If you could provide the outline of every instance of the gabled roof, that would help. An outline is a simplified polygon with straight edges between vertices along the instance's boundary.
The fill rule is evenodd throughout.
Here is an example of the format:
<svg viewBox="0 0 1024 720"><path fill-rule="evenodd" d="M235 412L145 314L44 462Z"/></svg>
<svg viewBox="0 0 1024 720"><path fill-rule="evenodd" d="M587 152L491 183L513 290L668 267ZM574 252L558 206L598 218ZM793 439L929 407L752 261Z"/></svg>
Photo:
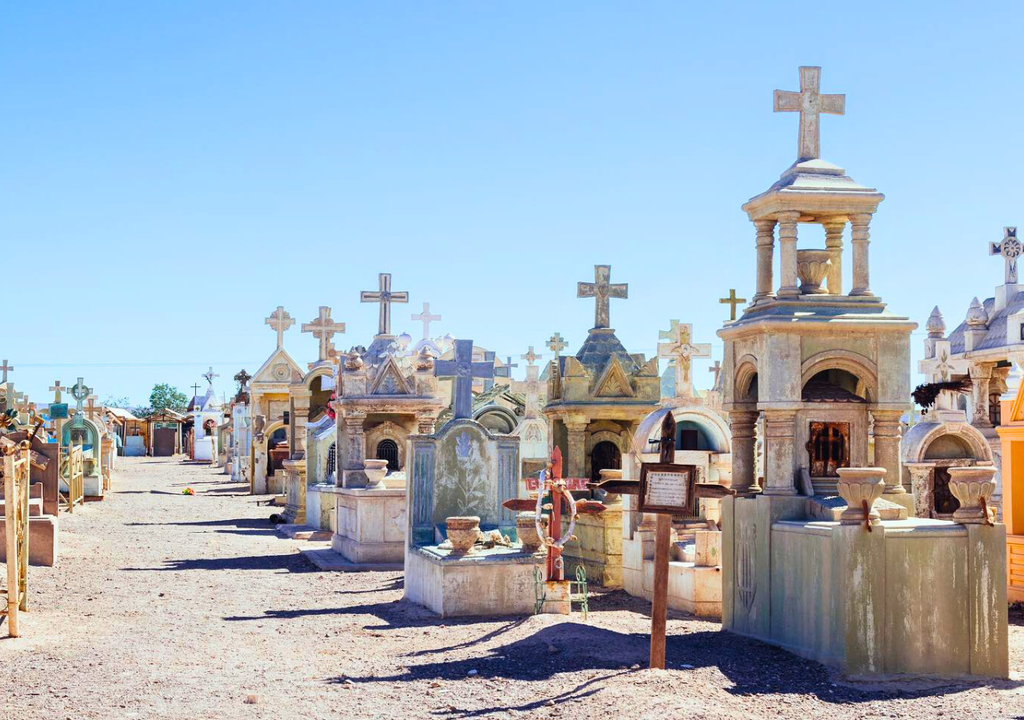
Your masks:
<svg viewBox="0 0 1024 720"><path fill-rule="evenodd" d="M289 384L297 373L299 379L305 375L301 368L283 348L277 348L266 360L253 376L250 382L250 388L257 384ZM286 377L276 377L273 372L274 367L283 363L290 369Z"/></svg>
<svg viewBox="0 0 1024 720"><path fill-rule="evenodd" d="M1007 346L1007 318L1012 315L1024 309L1024 291L1014 294L1008 301L1006 307L994 314L995 298L987 298L982 305L989 317L987 332L982 340L973 346L973 351L997 348ZM967 325L965 320L949 334L950 352L955 355L965 353L965 344L964 335Z"/></svg>

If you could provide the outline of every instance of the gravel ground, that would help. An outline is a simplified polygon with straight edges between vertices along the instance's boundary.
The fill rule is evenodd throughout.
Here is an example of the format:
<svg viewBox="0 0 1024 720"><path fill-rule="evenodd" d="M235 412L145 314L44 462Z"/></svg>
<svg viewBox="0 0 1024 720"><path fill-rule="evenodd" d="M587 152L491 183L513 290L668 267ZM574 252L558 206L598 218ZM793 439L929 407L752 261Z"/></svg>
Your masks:
<svg viewBox="0 0 1024 720"><path fill-rule="evenodd" d="M646 671L648 606L617 591L595 596L588 624L548 615L517 619L441 620L402 599L402 576L397 573L319 573L296 552L302 543L278 538L267 521L270 510L210 468L168 459L123 459L110 497L61 519L62 556L57 568L33 568L30 575L31 612L23 615L23 639L0 639L0 719L147 718L470 718L474 717L631 718L1024 718L1024 617L1016 611L1011 620L1011 666L1016 680L989 684L944 682L877 686L845 685L820 666L759 643L720 632L720 625L674 614L669 618L668 671ZM185 485L197 490L194 498L180 494Z"/></svg>

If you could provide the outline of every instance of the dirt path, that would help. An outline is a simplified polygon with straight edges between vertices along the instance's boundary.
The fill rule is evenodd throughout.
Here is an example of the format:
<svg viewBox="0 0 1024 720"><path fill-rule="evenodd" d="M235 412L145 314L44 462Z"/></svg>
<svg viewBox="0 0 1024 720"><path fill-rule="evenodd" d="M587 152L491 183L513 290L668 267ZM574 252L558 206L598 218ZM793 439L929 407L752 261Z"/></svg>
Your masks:
<svg viewBox="0 0 1024 720"><path fill-rule="evenodd" d="M669 622L669 671L646 672L648 605L617 592L596 597L588 625L549 616L478 621L442 621L403 600L399 573L333 574L316 572L297 552L300 543L278 538L266 519L271 511L216 471L174 460L145 458L122 461L112 496L62 519L60 566L31 569L31 612L23 616L24 639L0 641L0 719L127 718L458 718L512 716L579 718L893 717L1024 718L1024 689L1011 682L993 686L946 684L925 690L864 689L835 684L823 668L767 646L720 632L718 625L675 615ZM1014 671L1024 671L1024 621L1017 617L1012 632ZM180 494L185 485L197 490L194 498Z"/></svg>

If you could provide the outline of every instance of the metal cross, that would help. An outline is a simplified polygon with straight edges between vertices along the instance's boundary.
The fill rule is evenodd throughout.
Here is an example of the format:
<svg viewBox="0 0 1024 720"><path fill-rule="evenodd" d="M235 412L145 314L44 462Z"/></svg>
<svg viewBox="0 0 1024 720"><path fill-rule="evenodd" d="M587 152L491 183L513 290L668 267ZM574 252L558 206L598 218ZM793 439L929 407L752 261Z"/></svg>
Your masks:
<svg viewBox="0 0 1024 720"><path fill-rule="evenodd" d="M595 265L595 279L594 283L584 282L578 282L577 298L595 298L595 323L594 328L610 328L610 298L624 299L628 298L628 284L610 284L610 265Z"/></svg>
<svg viewBox="0 0 1024 720"><path fill-rule="evenodd" d="M8 372L15 370L14 366L10 366L7 359L3 359L3 361L0 365L0 372L2 372L2 378L0 378L0 383L6 383L8 379Z"/></svg>
<svg viewBox="0 0 1024 720"><path fill-rule="evenodd" d="M711 344L691 344L692 330L692 325L688 323L679 323L676 327L676 336L668 343L658 344L658 357L674 359L675 363L675 397L693 397L692 376L690 372L693 358L706 358L711 356Z"/></svg>
<svg viewBox="0 0 1024 720"><path fill-rule="evenodd" d="M198 397L198 390L200 386L197 384L192 385L194 392L194 397Z"/></svg>
<svg viewBox="0 0 1024 720"><path fill-rule="evenodd" d="M532 367L535 363L541 356L536 354L533 346L529 346L528 351L526 354L521 355L521 359L527 360L528 367Z"/></svg>
<svg viewBox="0 0 1024 720"><path fill-rule="evenodd" d="M716 360L712 366L708 368L709 372L714 373L714 383L712 387L717 387L721 370L721 365L720 361Z"/></svg>
<svg viewBox="0 0 1024 720"><path fill-rule="evenodd" d="M1000 243L990 243L990 255L1001 255L1005 261L1005 284L1016 284L1018 279L1017 266L1017 259L1022 251L1022 243L1017 239L1017 227L1004 227L1004 237Z"/></svg>
<svg viewBox="0 0 1024 720"><path fill-rule="evenodd" d="M422 313L412 315L411 320L423 323L423 339L427 341L430 337L430 325L432 322L439 321L442 319L440 315L433 315L430 313L429 302L424 302Z"/></svg>
<svg viewBox="0 0 1024 720"><path fill-rule="evenodd" d="M746 302L746 298L738 298L735 293L735 289L731 288L729 291L729 296L724 298L720 298L719 301L722 304L726 304L730 305L730 321L734 321L736 318L736 306Z"/></svg>
<svg viewBox="0 0 1024 720"><path fill-rule="evenodd" d="M330 351L333 347L331 340L336 333L344 333L346 329L345 323L334 322L331 317L331 308L327 306L320 306L317 318L308 323L302 324L300 329L302 333L310 332L319 342L319 361L328 360Z"/></svg>
<svg viewBox="0 0 1024 720"><path fill-rule="evenodd" d="M82 377L78 377L76 384L71 389L71 393L76 402L76 409L81 414L83 407L84 400L92 393L92 389L85 385Z"/></svg>
<svg viewBox="0 0 1024 720"><path fill-rule="evenodd" d="M556 361L560 354L561 350L564 350L567 346L559 332L555 332L548 341L547 347L553 351Z"/></svg>
<svg viewBox="0 0 1024 720"><path fill-rule="evenodd" d="M61 400L61 396L62 390L66 390L67 388L62 386L59 380L55 380L55 384L48 389L55 393L54 399L54 403L60 404Z"/></svg>
<svg viewBox="0 0 1024 720"><path fill-rule="evenodd" d="M379 302L379 322L378 335L387 336L391 335L391 303L407 303L409 299L408 291L391 291L391 273L379 273L379 291L361 291L360 296L360 302Z"/></svg>
<svg viewBox="0 0 1024 720"><path fill-rule="evenodd" d="M473 340L455 340L455 360L437 360L434 364L434 372L437 377L445 379L450 378L454 379L453 388L453 420L472 417L472 383L474 378L492 379L494 375L493 362L476 362L472 360Z"/></svg>
<svg viewBox="0 0 1024 720"><path fill-rule="evenodd" d="M269 325L277 334L277 349L280 350L283 346L283 336L285 331L295 324L295 320L284 310L283 306L278 306L274 312L269 317L265 319L265 324Z"/></svg>
<svg viewBox="0 0 1024 720"><path fill-rule="evenodd" d="M843 115L845 111L845 94L819 95L821 68L814 66L804 66L799 68L800 76L800 92L775 90L774 95L774 112L800 112L798 162L820 158L820 138L819 117L820 113Z"/></svg>

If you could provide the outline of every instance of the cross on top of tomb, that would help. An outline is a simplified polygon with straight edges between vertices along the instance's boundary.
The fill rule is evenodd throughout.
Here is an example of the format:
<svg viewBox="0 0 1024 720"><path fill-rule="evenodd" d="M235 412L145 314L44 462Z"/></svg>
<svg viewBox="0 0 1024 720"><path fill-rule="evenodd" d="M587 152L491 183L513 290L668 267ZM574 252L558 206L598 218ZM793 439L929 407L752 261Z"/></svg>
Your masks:
<svg viewBox="0 0 1024 720"><path fill-rule="evenodd" d="M265 324L269 325L277 334L277 350L283 349L283 335L291 326L295 324L295 320L284 310L283 306L278 306L270 316L265 319Z"/></svg>
<svg viewBox="0 0 1024 720"><path fill-rule="evenodd" d="M330 358L330 351L333 347L331 340L336 333L344 333L346 329L345 323L334 322L331 316L331 308L327 306L320 306L317 318L308 323L302 324L300 329L302 333L310 332L319 342L319 361L324 361Z"/></svg>
<svg viewBox="0 0 1024 720"><path fill-rule="evenodd" d="M539 380L539 367L535 365L531 364L526 367L527 372L526 379L522 386L525 391L526 398L525 413L525 417L530 418L539 417L539 401L542 384Z"/></svg>
<svg viewBox="0 0 1024 720"><path fill-rule="evenodd" d="M198 391L200 386L198 384L194 384L192 387L194 391L194 396L198 398Z"/></svg>
<svg viewBox="0 0 1024 720"><path fill-rule="evenodd" d="M501 373L498 377L505 377L511 380L512 378L512 370L518 367L518 364L513 362L512 356L507 356L505 365L500 369Z"/></svg>
<svg viewBox="0 0 1024 720"><path fill-rule="evenodd" d="M659 331L659 340L674 340L678 334L679 319L671 319L669 329L666 331Z"/></svg>
<svg viewBox="0 0 1024 720"><path fill-rule="evenodd" d="M430 337L430 323L439 321L443 318L439 315L432 315L430 312L429 302L424 302L422 313L412 315L411 320L422 323L423 327L423 339L427 341Z"/></svg>
<svg viewBox="0 0 1024 720"><path fill-rule="evenodd" d="M95 405L96 396L91 395L87 398L86 405L86 412L87 416L91 419L95 419L95 416L100 413L102 408Z"/></svg>
<svg viewBox="0 0 1024 720"><path fill-rule="evenodd" d="M409 299L408 291L391 291L391 273L379 273L379 289L375 291L361 291L359 300L364 303L369 302L379 302L379 317L378 336L389 336L391 332L391 303L407 303Z"/></svg>
<svg viewBox="0 0 1024 720"><path fill-rule="evenodd" d="M845 111L845 94L835 94L825 95L819 94L821 68L814 66L803 66L799 68L800 74L800 92L775 90L774 95L774 112L800 112L800 120L798 150L798 162L820 158L820 138L819 117L820 113L843 115Z"/></svg>
<svg viewBox="0 0 1024 720"><path fill-rule="evenodd" d="M675 336L667 343L661 343L658 347L658 356L675 360L675 397L688 398L693 397L693 390L691 368L693 358L711 358L711 345L706 343L698 344L691 344L692 330L692 325L688 323L677 323L675 330Z"/></svg>
<svg viewBox="0 0 1024 720"><path fill-rule="evenodd" d="M555 332L548 341L547 347L553 351L556 360L560 356L560 352L568 346L559 332Z"/></svg>
<svg viewBox="0 0 1024 720"><path fill-rule="evenodd" d="M990 243L990 255L1001 255L1005 261L1005 284L1016 284L1018 279L1017 266L1017 259L1022 253L1022 243L1017 239L1017 227L1004 227L1004 237L1000 243Z"/></svg>
<svg viewBox="0 0 1024 720"><path fill-rule="evenodd" d="M82 377L79 377L75 385L70 390L72 396L76 401L76 408L79 413L81 413L83 408L83 404L86 399L92 392L91 388L85 385Z"/></svg>
<svg viewBox="0 0 1024 720"><path fill-rule="evenodd" d="M54 399L54 403L60 403L62 395L61 396L62 391L68 389L61 385L60 380L55 380L55 384L48 389L55 393Z"/></svg>
<svg viewBox="0 0 1024 720"><path fill-rule="evenodd" d="M628 284L610 284L610 265L595 265L595 282L578 282L577 298L595 298L595 329L610 328L610 298L624 299L628 298Z"/></svg>
<svg viewBox="0 0 1024 720"><path fill-rule="evenodd" d="M535 353L533 346L529 346L527 353L521 355L521 359L527 360L528 367L532 367L535 363L541 356Z"/></svg>
<svg viewBox="0 0 1024 720"><path fill-rule="evenodd" d="M746 298L737 298L735 288L730 288L728 297L720 298L719 301L722 304L726 304L730 305L730 321L736 320L736 306L746 302Z"/></svg>
<svg viewBox="0 0 1024 720"><path fill-rule="evenodd" d="M1 365L0 363L0 372L2 372L2 376L0 376L0 383L6 383L8 380L8 372L15 370L14 366L8 365L8 360L4 358Z"/></svg>
<svg viewBox="0 0 1024 720"><path fill-rule="evenodd" d="M717 387L721 370L721 365L720 361L716 360L712 366L708 368L709 372L714 373L714 381L713 388Z"/></svg>
<svg viewBox="0 0 1024 720"><path fill-rule="evenodd" d="M472 361L473 349L473 340L455 340L455 360L437 360L434 364L434 374L438 377L443 379L454 378L453 389L453 419L460 419L472 417L472 382L474 378L491 379L494 375L493 361L476 362Z"/></svg>
<svg viewBox="0 0 1024 720"><path fill-rule="evenodd" d="M220 375L214 372L212 366L209 366L208 371L201 376L206 380L212 389L213 381L214 379L220 377Z"/></svg>

